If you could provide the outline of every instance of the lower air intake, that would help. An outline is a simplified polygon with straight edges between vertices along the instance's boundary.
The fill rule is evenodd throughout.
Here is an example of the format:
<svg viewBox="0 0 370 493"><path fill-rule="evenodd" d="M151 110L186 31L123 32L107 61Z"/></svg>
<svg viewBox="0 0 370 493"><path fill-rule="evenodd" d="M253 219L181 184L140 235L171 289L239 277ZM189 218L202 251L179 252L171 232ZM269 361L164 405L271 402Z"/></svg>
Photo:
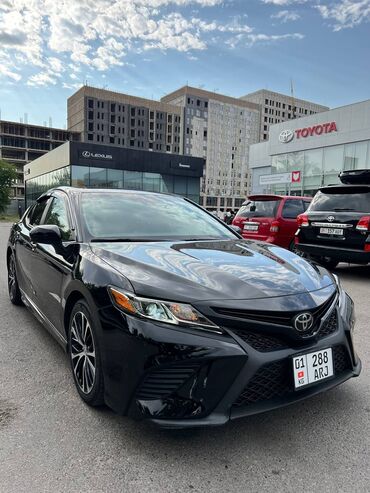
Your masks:
<svg viewBox="0 0 370 493"><path fill-rule="evenodd" d="M185 366L178 366L174 367L162 368L155 370L146 375L137 392L137 399L142 400L160 399L169 395L175 392L187 382L195 373L197 368L193 366Z"/></svg>

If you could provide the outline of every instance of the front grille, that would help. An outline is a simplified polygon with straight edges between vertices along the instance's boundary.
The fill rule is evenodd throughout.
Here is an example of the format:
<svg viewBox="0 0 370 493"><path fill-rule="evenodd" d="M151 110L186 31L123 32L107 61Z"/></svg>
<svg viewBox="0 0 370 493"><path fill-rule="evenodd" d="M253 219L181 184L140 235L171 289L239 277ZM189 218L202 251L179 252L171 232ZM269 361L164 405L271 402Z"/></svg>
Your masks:
<svg viewBox="0 0 370 493"><path fill-rule="evenodd" d="M250 381L246 388L242 392L232 406L239 407L262 401L267 401L277 397L282 397L289 391L290 387L289 373L288 360L281 360L283 361L274 362L261 367Z"/></svg>
<svg viewBox="0 0 370 493"><path fill-rule="evenodd" d="M180 388L196 371L197 367L184 365L185 366L180 366L165 368L161 368L153 371L146 375L146 376L141 384L137 393L137 399L145 400L162 398L171 394Z"/></svg>
<svg viewBox="0 0 370 493"><path fill-rule="evenodd" d="M340 374L352 368L352 366L349 354L347 350L344 346L336 346L333 350L333 357L334 371L336 375Z"/></svg>
<svg viewBox="0 0 370 493"><path fill-rule="evenodd" d="M237 309L221 307L213 307L213 310L219 314L229 317L245 319L250 321L266 323L274 325L292 326L292 318L302 312L303 310L291 312L259 311ZM327 301L318 307L312 310L305 310L312 314L316 321L320 320L333 302L336 296L335 292Z"/></svg>
<svg viewBox="0 0 370 493"><path fill-rule="evenodd" d="M291 358L267 364L261 367L252 378L236 400L232 407L241 407L263 401L267 401L283 397L288 394L293 393L293 377L291 363ZM337 346L333 348L333 358L334 372L336 376L351 369L351 362L349 354L345 346Z"/></svg>
<svg viewBox="0 0 370 493"><path fill-rule="evenodd" d="M324 337L333 333L338 329L338 318L336 309L334 309L328 318L324 323L319 332L318 336L319 338Z"/></svg>
<svg viewBox="0 0 370 493"><path fill-rule="evenodd" d="M233 333L235 334L252 347L256 350L260 352L269 352L273 351L287 348L288 346L285 342L276 337L259 333L251 332L241 329L233 329Z"/></svg>

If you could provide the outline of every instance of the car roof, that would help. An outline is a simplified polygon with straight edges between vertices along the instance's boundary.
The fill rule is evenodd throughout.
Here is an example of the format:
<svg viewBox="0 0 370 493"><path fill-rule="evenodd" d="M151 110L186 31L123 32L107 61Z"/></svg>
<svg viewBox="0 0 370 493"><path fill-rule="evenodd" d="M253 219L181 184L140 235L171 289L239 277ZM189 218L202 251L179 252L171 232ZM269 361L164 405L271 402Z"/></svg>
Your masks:
<svg viewBox="0 0 370 493"><path fill-rule="evenodd" d="M184 198L176 194L174 194L163 192L157 192L138 190L133 190L117 188L88 188L65 186L61 186L50 189L42 194L37 200L39 200L46 196L50 196L54 192L61 191L69 195L91 193L97 193L95 192L104 193L124 193L128 195L131 194L149 195L170 196L181 198Z"/></svg>
<svg viewBox="0 0 370 493"><path fill-rule="evenodd" d="M340 191L349 190L357 190L361 194L360 189L368 191L370 191L370 185L368 184L337 184L333 185L330 185L322 187L319 188L319 191L324 192L331 192L336 191L340 193Z"/></svg>
<svg viewBox="0 0 370 493"><path fill-rule="evenodd" d="M266 194L257 194L253 195L248 195L247 200L272 200L293 199L300 199L300 200L304 199L308 200L312 200L312 197L304 196L286 195Z"/></svg>

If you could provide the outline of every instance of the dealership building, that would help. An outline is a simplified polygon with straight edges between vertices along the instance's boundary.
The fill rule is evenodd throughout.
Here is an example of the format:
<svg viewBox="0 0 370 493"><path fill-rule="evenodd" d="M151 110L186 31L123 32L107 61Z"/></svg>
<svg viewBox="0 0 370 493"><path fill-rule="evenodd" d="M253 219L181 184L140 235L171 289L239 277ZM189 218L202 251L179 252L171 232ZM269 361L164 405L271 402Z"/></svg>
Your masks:
<svg viewBox="0 0 370 493"><path fill-rule="evenodd" d="M30 205L44 192L54 187L61 186L69 186L95 188L115 188L173 193L187 197L194 201L199 203L200 197L200 179L203 175L204 159L195 157L110 146L101 145L78 142L67 142L24 166L26 206Z"/></svg>
<svg viewBox="0 0 370 493"><path fill-rule="evenodd" d="M303 195L314 195L320 186L339 183L338 173L343 170L370 168L370 100L360 102L270 126L269 141L251 145L250 150L250 167L252 182L252 193L273 193ZM296 172L297 181L293 183L284 183L284 174ZM273 176L268 175L277 175L275 181Z"/></svg>

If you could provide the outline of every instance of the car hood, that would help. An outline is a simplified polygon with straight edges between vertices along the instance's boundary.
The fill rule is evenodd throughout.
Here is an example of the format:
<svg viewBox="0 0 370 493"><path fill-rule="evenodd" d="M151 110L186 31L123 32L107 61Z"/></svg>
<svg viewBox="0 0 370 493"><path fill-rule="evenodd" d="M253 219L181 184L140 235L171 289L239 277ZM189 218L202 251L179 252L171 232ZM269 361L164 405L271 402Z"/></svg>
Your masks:
<svg viewBox="0 0 370 493"><path fill-rule="evenodd" d="M267 298L285 296L316 291L335 284L334 277L323 268L310 263L289 251L273 245L249 240L223 240L225 241L166 242L92 243L91 248L95 255L118 271L130 281L136 293L143 296L180 301L225 300L242 300Z"/></svg>

